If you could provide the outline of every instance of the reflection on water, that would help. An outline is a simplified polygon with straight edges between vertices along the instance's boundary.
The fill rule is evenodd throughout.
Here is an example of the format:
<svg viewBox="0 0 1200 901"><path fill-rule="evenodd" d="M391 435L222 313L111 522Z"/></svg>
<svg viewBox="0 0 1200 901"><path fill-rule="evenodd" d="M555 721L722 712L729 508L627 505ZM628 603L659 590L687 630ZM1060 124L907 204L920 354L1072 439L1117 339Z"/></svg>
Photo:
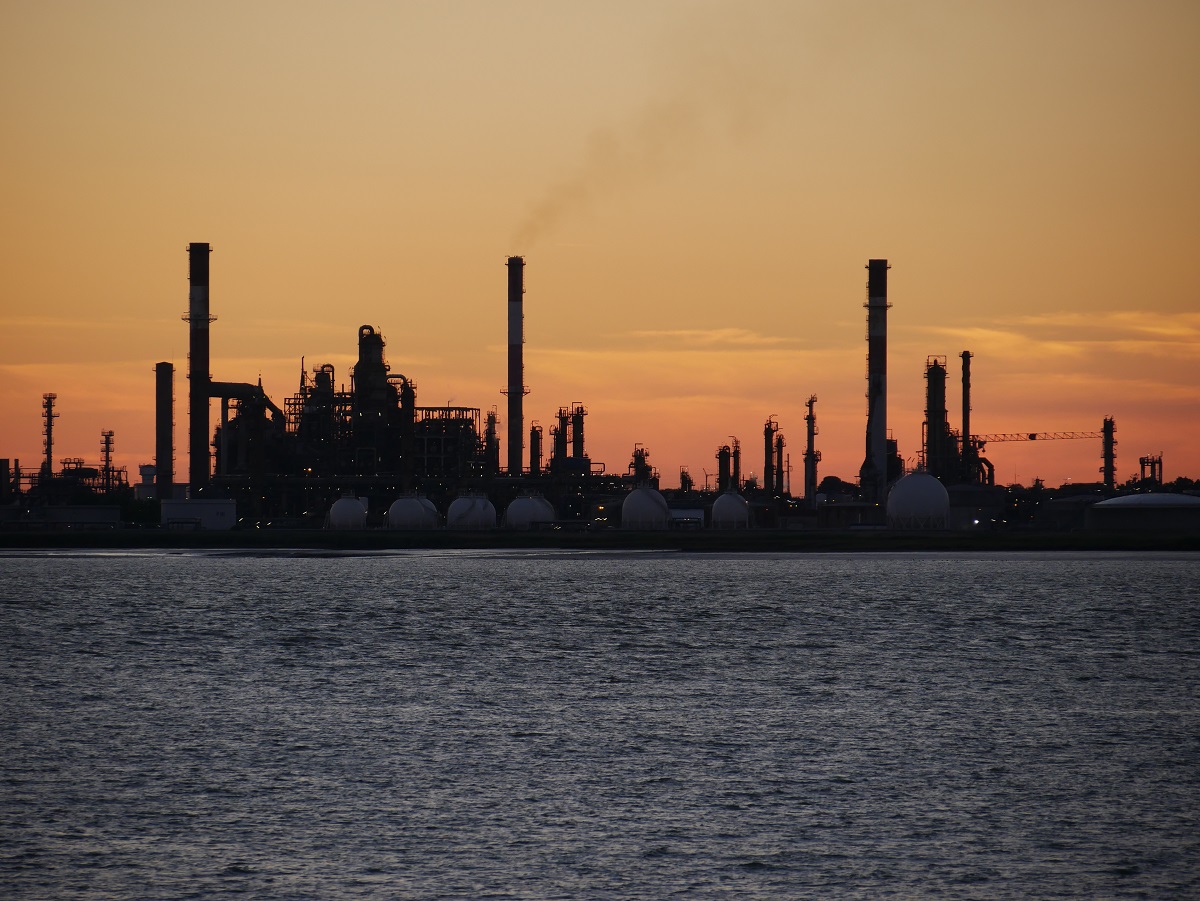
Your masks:
<svg viewBox="0 0 1200 901"><path fill-rule="evenodd" d="M603 552L171 553L3 554L0 707L5 749L0 800L0 880L11 897L616 897L914 897L1176 897L1200 893L1197 555L702 555Z"/></svg>

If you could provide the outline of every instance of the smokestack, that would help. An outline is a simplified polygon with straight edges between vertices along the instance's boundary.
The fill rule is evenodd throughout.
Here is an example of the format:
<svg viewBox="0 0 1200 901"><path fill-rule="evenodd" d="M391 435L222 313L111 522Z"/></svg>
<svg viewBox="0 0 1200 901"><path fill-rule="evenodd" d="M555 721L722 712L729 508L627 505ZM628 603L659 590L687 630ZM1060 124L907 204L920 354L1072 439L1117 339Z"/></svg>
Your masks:
<svg viewBox="0 0 1200 901"><path fill-rule="evenodd" d="M960 355L962 362L962 420L960 445L961 449L962 475L967 482L974 483L977 464L975 449L971 437L970 415L971 407L970 361L972 356L971 352L964 350Z"/></svg>
<svg viewBox="0 0 1200 901"><path fill-rule="evenodd" d="M172 498L174 473L173 418L173 388L174 366L168 362L158 362L155 367L156 379L156 410L155 495L160 500L168 500Z"/></svg>
<svg viewBox="0 0 1200 901"><path fill-rule="evenodd" d="M962 367L962 438L964 452L962 456L966 457L966 450L970 444L971 433L970 428L971 396L970 369L971 352L965 350L961 353Z"/></svg>
<svg viewBox="0 0 1200 901"><path fill-rule="evenodd" d="M211 249L209 243L190 243L189 248L189 311L183 318L189 322L189 487L192 496L203 493L209 483L211 468L209 425L210 363L210 339L209 326L214 317L209 314L209 256Z"/></svg>
<svg viewBox="0 0 1200 901"><path fill-rule="evenodd" d="M520 256L512 256L507 259L508 280L508 387L505 391L508 397L508 471L510 476L519 476L523 470L523 443L524 433L523 410L523 397L527 392L523 382L523 279L524 259Z"/></svg>
<svg viewBox="0 0 1200 901"><path fill-rule="evenodd" d="M873 259L868 262L867 302L864 306L868 311L868 412L866 436L866 456L859 474L863 498L881 504L885 499L888 479L887 466L888 457L887 438L887 397L886 386L887 364L887 311L890 307L887 298L887 272L890 267L886 259Z"/></svg>

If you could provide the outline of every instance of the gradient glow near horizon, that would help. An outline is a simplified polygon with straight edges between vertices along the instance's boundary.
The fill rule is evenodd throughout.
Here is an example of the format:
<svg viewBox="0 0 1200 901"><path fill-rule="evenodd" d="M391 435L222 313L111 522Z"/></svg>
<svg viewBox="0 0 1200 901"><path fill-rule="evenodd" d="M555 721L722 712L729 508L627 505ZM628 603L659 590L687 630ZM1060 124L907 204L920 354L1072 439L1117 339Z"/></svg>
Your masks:
<svg viewBox="0 0 1200 901"><path fill-rule="evenodd" d="M361 323L382 331L391 369L416 381L418 404L506 408L506 256L526 256L526 421L550 426L560 405L585 403L589 456L623 472L637 443L672 487L683 464L702 486L719 444L741 439L744 473L761 473L763 421L774 415L786 437L793 492L801 493L805 399L816 394L822 474L855 480L865 450L865 262L890 260L889 427L910 463L920 451L927 356L949 358L949 421L959 428L958 354L972 351L974 433L1098 431L1105 415L1117 420L1118 482L1137 473L1139 455L1163 453L1165 477L1200 478L1200 8L1195 2L704 3L669 0L582 5L548 2L50 3L9 5L0 42L3 328L0 332L0 455L35 467L42 456L41 394L57 393L56 456L99 461L101 429L115 430L117 464L153 463L154 363L176 364L176 479L186 472L187 243L211 242L212 374L221 381L261 381L277 403L297 390L301 368L332 362L347 386ZM991 444L998 482L1098 481L1099 440Z"/></svg>

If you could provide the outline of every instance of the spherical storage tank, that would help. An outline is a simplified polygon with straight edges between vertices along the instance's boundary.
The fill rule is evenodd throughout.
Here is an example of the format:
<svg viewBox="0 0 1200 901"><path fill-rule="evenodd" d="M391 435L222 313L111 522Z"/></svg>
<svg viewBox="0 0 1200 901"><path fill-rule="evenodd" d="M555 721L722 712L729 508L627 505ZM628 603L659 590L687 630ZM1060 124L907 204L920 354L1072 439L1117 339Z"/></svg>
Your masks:
<svg viewBox="0 0 1200 901"><path fill-rule="evenodd" d="M647 487L640 487L633 490L624 500L621 510L621 525L623 529L662 530L667 528L670 517L669 508L665 499L657 490Z"/></svg>
<svg viewBox="0 0 1200 901"><path fill-rule="evenodd" d="M711 524L714 529L744 529L749 527L749 505L745 498L735 493L727 492L719 497L713 505L711 515Z"/></svg>
<svg viewBox="0 0 1200 901"><path fill-rule="evenodd" d="M519 496L510 503L504 515L504 524L508 529L528 530L536 523L551 522L557 518L555 508L545 497L535 495L531 496Z"/></svg>
<svg viewBox="0 0 1200 901"><path fill-rule="evenodd" d="M893 485L888 495L886 506L888 525L893 528L914 529L941 529L946 527L946 519L949 507L949 494L940 481L928 473L916 472L905 476Z"/></svg>
<svg viewBox="0 0 1200 901"><path fill-rule="evenodd" d="M411 530L436 529L440 523L440 517L434 504L427 497L416 495L405 495L395 500L390 507L387 514L388 527L392 529Z"/></svg>
<svg viewBox="0 0 1200 901"><path fill-rule="evenodd" d="M497 515L493 504L483 495L464 495L455 499L449 507L446 520L447 527L451 529L488 529L495 528L497 521Z"/></svg>
<svg viewBox="0 0 1200 901"><path fill-rule="evenodd" d="M367 512L365 505L356 497L342 497L332 505L327 518L327 528L337 530L356 530L365 528Z"/></svg>

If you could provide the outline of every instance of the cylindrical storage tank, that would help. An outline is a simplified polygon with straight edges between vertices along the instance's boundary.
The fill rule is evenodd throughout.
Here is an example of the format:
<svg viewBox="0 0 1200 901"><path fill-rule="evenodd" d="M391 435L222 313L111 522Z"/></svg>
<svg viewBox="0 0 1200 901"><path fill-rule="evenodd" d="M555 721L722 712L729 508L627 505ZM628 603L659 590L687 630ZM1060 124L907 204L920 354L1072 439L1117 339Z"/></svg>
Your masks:
<svg viewBox="0 0 1200 901"><path fill-rule="evenodd" d="M528 530L536 523L545 523L554 521L557 517L554 507L544 496L519 496L510 503L504 515L504 526L509 529L520 530Z"/></svg>
<svg viewBox="0 0 1200 901"><path fill-rule="evenodd" d="M365 528L367 512L366 507L357 497L343 497L336 501L332 506L327 517L326 528L337 530L357 530Z"/></svg>
<svg viewBox="0 0 1200 901"><path fill-rule="evenodd" d="M479 530L496 528L497 514L492 502L482 495L466 495L455 499L448 509L446 520L447 528Z"/></svg>
<svg viewBox="0 0 1200 901"><path fill-rule="evenodd" d="M436 529L440 524L440 516L436 508L427 497L416 495L406 495L395 500L389 508L387 515L387 521L389 529L412 530Z"/></svg>
<svg viewBox="0 0 1200 901"><path fill-rule="evenodd" d="M649 530L666 530L670 519L669 508L665 499L657 490L647 487L640 487L633 490L624 500L621 510L621 528L626 529Z"/></svg>
<svg viewBox="0 0 1200 901"><path fill-rule="evenodd" d="M749 527L749 505L745 498L735 493L730 492L722 495L717 499L712 508L711 519L711 527L717 529L745 529Z"/></svg>
<svg viewBox="0 0 1200 901"><path fill-rule="evenodd" d="M917 472L903 477L893 485L887 498L886 507L889 526L893 528L910 529L942 529L946 527L946 520L949 507L949 496L947 490L938 479L927 473Z"/></svg>

